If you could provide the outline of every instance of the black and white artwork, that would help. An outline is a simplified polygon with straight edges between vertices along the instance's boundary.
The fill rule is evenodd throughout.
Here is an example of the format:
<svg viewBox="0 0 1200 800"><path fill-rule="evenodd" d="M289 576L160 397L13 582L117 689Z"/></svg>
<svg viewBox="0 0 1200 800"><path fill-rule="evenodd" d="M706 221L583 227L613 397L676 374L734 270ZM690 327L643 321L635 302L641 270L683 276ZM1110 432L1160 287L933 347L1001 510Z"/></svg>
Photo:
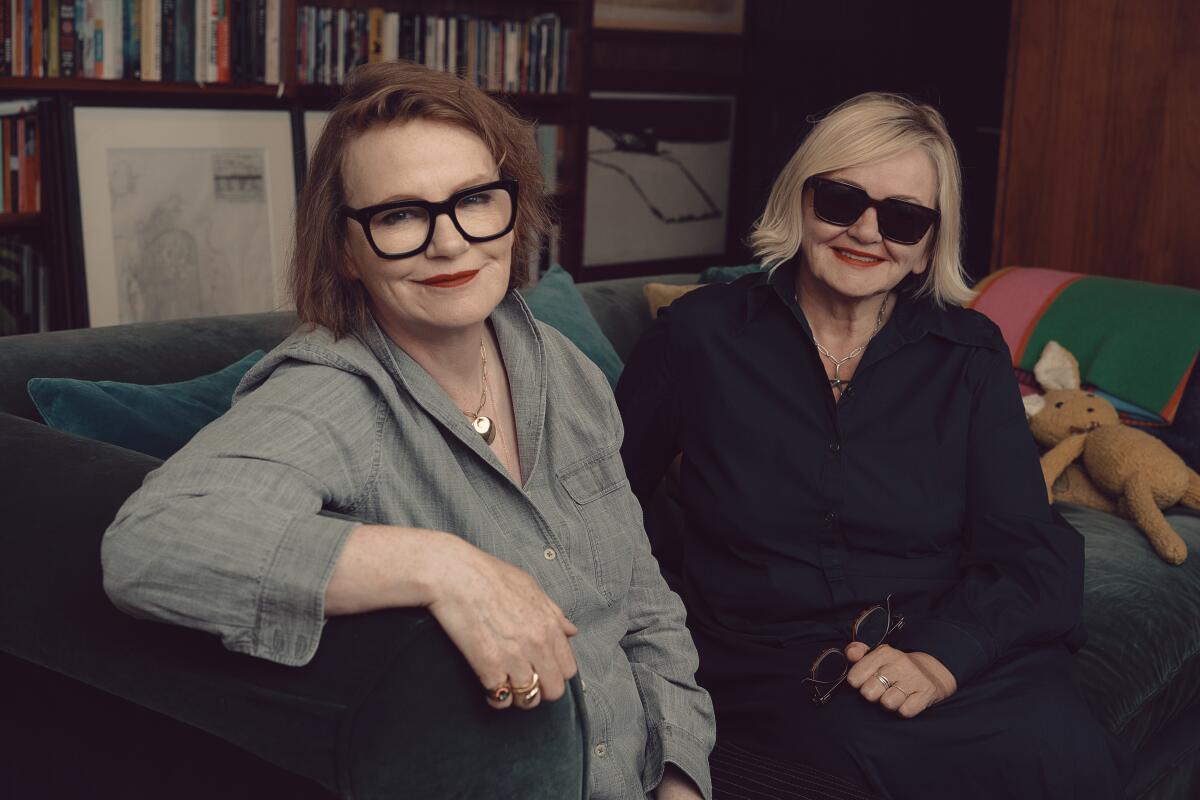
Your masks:
<svg viewBox="0 0 1200 800"><path fill-rule="evenodd" d="M683 257L724 254L726 247L734 101L732 97L637 94L594 93L591 100L584 247L584 266L646 262Z"/></svg>
<svg viewBox="0 0 1200 800"><path fill-rule="evenodd" d="M75 117L80 207L89 320L93 326L267 311L286 307L284 280L295 200L290 118L287 112L144 109L76 108Z"/></svg>
<svg viewBox="0 0 1200 800"><path fill-rule="evenodd" d="M114 258L118 295L118 321L122 323L253 312L271 308L275 303L265 178L265 153L260 149L155 149L110 149L108 160Z"/></svg>

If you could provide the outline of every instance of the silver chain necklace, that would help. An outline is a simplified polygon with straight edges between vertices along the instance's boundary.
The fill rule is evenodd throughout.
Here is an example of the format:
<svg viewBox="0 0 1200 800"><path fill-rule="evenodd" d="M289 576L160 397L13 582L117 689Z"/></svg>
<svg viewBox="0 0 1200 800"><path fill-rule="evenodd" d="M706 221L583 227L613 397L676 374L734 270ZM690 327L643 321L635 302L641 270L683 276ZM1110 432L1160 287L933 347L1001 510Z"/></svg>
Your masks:
<svg viewBox="0 0 1200 800"><path fill-rule="evenodd" d="M861 354L881 328L889 296L886 292L878 313L874 328L871 333L863 343L852 350L841 359L835 357L813 336L814 343L819 352L834 365L834 377L828 380L832 389L841 393L849 382L841 380L839 374L841 366L855 358ZM799 306L798 294L795 301Z"/></svg>

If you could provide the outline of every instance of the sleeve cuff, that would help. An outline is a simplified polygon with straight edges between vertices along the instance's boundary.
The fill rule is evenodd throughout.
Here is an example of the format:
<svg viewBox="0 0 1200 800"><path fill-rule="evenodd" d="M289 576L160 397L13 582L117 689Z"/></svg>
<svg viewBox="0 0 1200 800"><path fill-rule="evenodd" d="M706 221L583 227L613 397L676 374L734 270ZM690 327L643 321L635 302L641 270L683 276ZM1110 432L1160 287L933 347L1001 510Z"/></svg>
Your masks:
<svg viewBox="0 0 1200 800"><path fill-rule="evenodd" d="M712 800L712 787L709 763L709 753L712 749L711 742L707 744L683 728L667 723L663 723L652 731L647 746L647 754L643 781L645 792L649 795L661 783L667 762L674 764L695 783L705 800Z"/></svg>
<svg viewBox="0 0 1200 800"><path fill-rule="evenodd" d="M988 646L965 628L949 621L937 619L925 619L909 624L897 639L896 645L906 651L924 652L939 660L954 676L959 686L963 686L995 659Z"/></svg>
<svg viewBox="0 0 1200 800"><path fill-rule="evenodd" d="M283 535L263 578L253 643L249 654L290 666L302 666L310 661L315 653L324 624L324 597L328 582L346 539L360 522L321 516L292 519Z"/></svg>

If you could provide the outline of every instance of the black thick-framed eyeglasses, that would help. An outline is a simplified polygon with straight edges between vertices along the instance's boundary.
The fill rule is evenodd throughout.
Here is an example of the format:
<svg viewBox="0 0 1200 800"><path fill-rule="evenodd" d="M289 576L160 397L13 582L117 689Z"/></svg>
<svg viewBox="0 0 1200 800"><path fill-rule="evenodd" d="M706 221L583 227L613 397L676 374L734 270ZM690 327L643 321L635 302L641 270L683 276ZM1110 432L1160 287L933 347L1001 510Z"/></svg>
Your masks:
<svg viewBox="0 0 1200 800"><path fill-rule="evenodd" d="M813 176L806 181L806 186L813 190L813 209L816 216L823 221L839 227L848 227L854 224L869 207L876 210L880 234L886 239L901 244L910 245L917 244L934 224L940 221L940 212L918 204L894 198L877 200L869 196L865 190L857 186L826 178Z"/></svg>
<svg viewBox="0 0 1200 800"><path fill-rule="evenodd" d="M892 595L888 594L884 605L877 604L864 609L855 620L851 632L851 641L861 642L873 649L883 643L889 635L903 628L905 620L901 614L893 614L891 607ZM801 681L812 684L814 691L813 702L818 705L824 705L846 678L851 665L842 648L827 648L818 655L811 668L809 676Z"/></svg>
<svg viewBox="0 0 1200 800"><path fill-rule="evenodd" d="M432 240L438 216L446 214L466 241L476 243L497 239L509 233L514 227L517 206L518 184L516 180L507 178L462 189L443 201L405 200L378 204L358 209L342 206L343 215L358 222L376 255L384 259L395 260L414 256L424 251Z"/></svg>

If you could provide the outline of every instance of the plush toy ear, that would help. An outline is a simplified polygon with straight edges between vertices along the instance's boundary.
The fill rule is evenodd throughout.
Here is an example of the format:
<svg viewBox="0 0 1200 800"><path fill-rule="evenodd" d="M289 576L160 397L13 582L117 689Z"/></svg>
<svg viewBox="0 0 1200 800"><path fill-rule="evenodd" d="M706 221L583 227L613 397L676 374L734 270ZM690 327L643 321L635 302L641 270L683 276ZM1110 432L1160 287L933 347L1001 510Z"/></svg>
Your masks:
<svg viewBox="0 0 1200 800"><path fill-rule="evenodd" d="M1022 398L1027 418L1031 418L1043 410L1045 406L1046 402L1044 395L1027 395Z"/></svg>
<svg viewBox="0 0 1200 800"><path fill-rule="evenodd" d="M1076 390L1080 388L1080 374L1078 362L1071 353L1055 341L1051 340L1046 345L1033 371L1038 383L1045 389L1067 389Z"/></svg>

